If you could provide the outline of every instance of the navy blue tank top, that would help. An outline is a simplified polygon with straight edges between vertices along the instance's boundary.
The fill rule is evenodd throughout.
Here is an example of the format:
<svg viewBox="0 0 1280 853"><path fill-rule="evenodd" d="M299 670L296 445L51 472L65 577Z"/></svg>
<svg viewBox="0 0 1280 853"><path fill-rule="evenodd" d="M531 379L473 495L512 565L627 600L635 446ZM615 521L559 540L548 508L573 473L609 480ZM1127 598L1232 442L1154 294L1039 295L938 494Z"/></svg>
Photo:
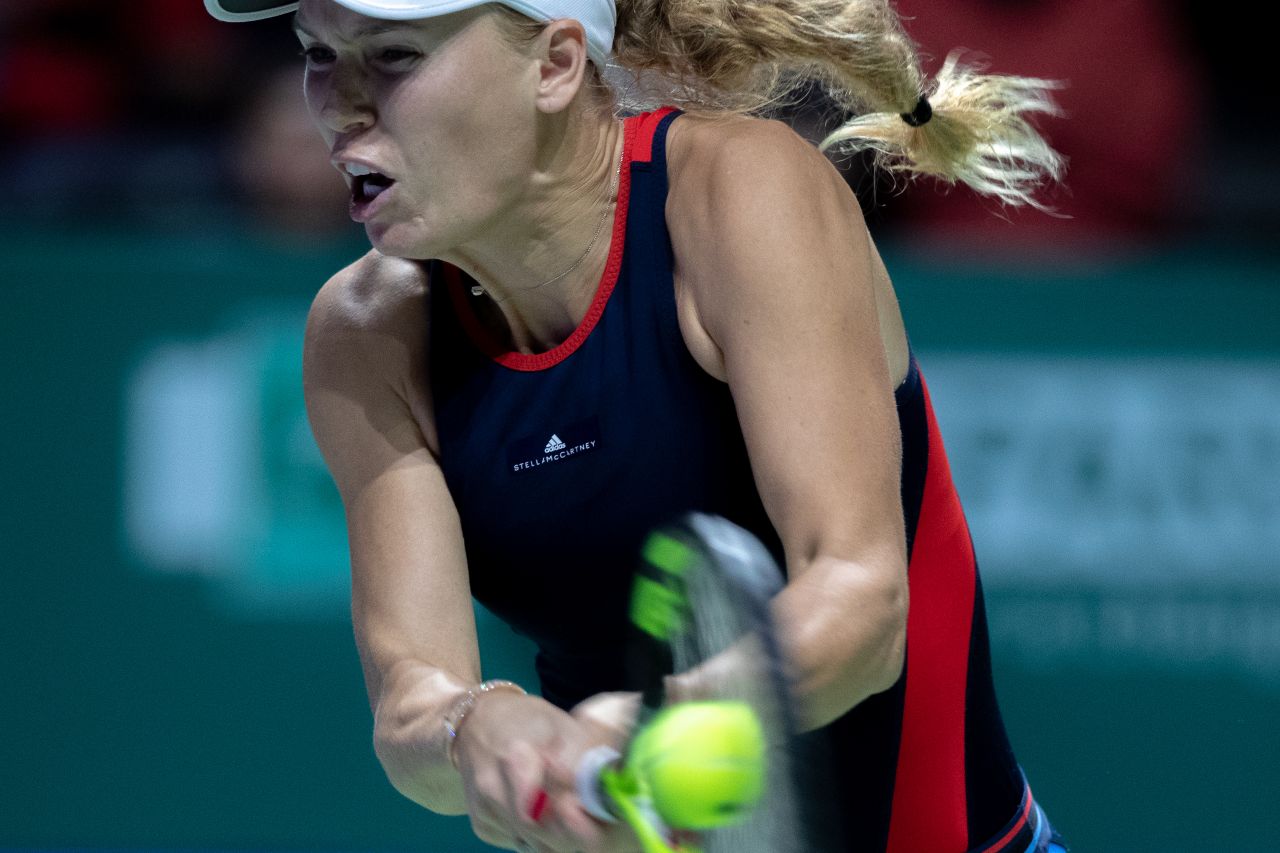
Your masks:
<svg viewBox="0 0 1280 853"><path fill-rule="evenodd" d="M666 108L625 120L623 162L608 262L587 316L566 342L534 356L505 351L475 316L468 276L445 262L430 262L430 375L443 473L460 516L474 597L539 646L536 664L544 697L565 708L597 692L623 689L628 596L638 548L649 531L691 509L719 514L756 533L782 563L781 545L761 503L728 386L703 372L685 346L676 315L672 250L666 224L667 177L665 136L678 111ZM849 850L945 853L1031 849L1039 817L1008 744L995 701L977 568L922 376L912 355L908 377L896 392L904 455L902 486L909 554L910 607L906 667L896 686L863 702L829 727L844 788L842 822Z"/></svg>
<svg viewBox="0 0 1280 853"><path fill-rule="evenodd" d="M749 464L727 387L701 370L688 352L678 328L664 211L666 193L665 136L672 113L664 122L631 117L625 123L623 160L609 259L595 299L581 327L563 344L544 354L501 353L479 325L469 305L469 284L452 265L432 266L431 378L443 471L461 517L475 598L539 645L538 667L544 696L564 706L620 683L630 581L640 544L650 530L689 509L718 512L752 530L771 529L751 480Z"/></svg>

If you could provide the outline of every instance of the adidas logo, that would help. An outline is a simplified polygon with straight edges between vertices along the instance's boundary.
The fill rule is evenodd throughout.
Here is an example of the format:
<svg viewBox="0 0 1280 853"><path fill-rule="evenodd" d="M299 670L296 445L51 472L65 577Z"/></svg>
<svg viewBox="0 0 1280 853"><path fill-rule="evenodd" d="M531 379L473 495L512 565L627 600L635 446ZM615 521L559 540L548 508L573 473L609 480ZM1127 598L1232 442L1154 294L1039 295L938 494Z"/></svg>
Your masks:
<svg viewBox="0 0 1280 853"><path fill-rule="evenodd" d="M561 433L552 433L549 439L542 439L547 433L534 433L513 442L508 448L508 464L512 473L517 474L551 464L557 464L572 457L595 450L599 442L599 428L596 419L592 417L576 423L560 426L568 439L561 438Z"/></svg>

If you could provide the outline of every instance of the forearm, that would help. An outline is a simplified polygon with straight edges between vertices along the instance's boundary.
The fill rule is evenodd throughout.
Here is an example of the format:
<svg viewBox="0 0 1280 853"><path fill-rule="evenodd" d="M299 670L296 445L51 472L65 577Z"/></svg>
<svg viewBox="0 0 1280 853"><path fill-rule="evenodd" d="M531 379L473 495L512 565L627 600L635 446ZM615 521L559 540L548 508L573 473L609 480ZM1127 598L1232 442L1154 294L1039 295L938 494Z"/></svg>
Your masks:
<svg viewBox="0 0 1280 853"><path fill-rule="evenodd" d="M462 777L449 758L449 736L444 723L445 716L471 684L441 669L416 661L406 661L394 667L385 677L374 710L374 741L375 751L392 785L407 798L432 811L448 815L465 813L467 809Z"/></svg>
<svg viewBox="0 0 1280 853"><path fill-rule="evenodd" d="M870 570L865 566L831 557L817 557L772 600L773 621L784 653L802 728L808 730L828 724L871 695L887 689L898 679L904 658L907 602L905 569L898 578L892 566ZM675 698L715 695L718 686L743 677L756 677L759 667L758 646L746 639L695 669L672 678L668 688Z"/></svg>

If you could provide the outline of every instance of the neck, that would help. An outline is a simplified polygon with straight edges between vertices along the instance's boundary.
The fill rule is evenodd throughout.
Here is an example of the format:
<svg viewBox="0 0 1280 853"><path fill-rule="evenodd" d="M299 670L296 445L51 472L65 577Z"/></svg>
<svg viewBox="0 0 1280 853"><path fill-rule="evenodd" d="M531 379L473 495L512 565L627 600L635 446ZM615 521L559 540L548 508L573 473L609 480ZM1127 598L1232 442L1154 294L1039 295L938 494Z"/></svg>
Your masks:
<svg viewBox="0 0 1280 853"><path fill-rule="evenodd" d="M483 289L472 301L479 316L517 352L543 352L563 342L580 324L594 296L608 258L620 184L619 170L623 144L622 123L615 119L566 121L561 129L547 134L545 150L523 196L481 238L460 247L443 259L463 270Z"/></svg>

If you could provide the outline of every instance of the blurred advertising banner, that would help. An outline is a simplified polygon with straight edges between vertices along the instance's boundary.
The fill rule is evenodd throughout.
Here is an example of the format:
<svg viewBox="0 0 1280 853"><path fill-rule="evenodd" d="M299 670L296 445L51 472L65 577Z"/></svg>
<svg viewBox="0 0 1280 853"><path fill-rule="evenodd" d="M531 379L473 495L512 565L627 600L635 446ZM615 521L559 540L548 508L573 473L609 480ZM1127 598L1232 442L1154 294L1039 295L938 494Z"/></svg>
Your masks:
<svg viewBox="0 0 1280 853"><path fill-rule="evenodd" d="M303 402L301 356L306 304L282 306L250 305L228 319L221 333L201 340L156 340L146 348L127 381L125 516L126 538L137 559L158 571L195 573L208 577L230 607L283 617L337 614L346 611L349 586L347 553L341 501L310 434Z"/></svg>
<svg viewBox="0 0 1280 853"><path fill-rule="evenodd" d="M989 600L993 641L1005 658L1045 667L1085 663L1094 667L1132 663L1167 671L1227 672L1280 687L1280 417L1280 362L1258 359L1194 359L1182 357L1064 357L942 354L927 358L922 368L929 382L952 467L970 522Z"/></svg>
<svg viewBox="0 0 1280 853"><path fill-rule="evenodd" d="M1203 584L1280 588L1280 362L1236 359L1001 356L937 355L922 360L961 497L974 527L977 552L991 582L1047 583L1086 582L1110 587Z"/></svg>
<svg viewBox="0 0 1280 853"><path fill-rule="evenodd" d="M1225 667L1280 684L1280 474L1280 363L1263 360L937 353L921 354L955 477L968 513L992 611L994 642L1027 662L1057 665L1065 659L1140 660L1146 665ZM229 318L222 332L207 339L155 341L139 361L128 383L126 515L127 538L139 559L160 572L194 572L210 578L228 606L281 618L345 613L349 586L341 503L308 431L301 391L302 309L257 306Z"/></svg>

